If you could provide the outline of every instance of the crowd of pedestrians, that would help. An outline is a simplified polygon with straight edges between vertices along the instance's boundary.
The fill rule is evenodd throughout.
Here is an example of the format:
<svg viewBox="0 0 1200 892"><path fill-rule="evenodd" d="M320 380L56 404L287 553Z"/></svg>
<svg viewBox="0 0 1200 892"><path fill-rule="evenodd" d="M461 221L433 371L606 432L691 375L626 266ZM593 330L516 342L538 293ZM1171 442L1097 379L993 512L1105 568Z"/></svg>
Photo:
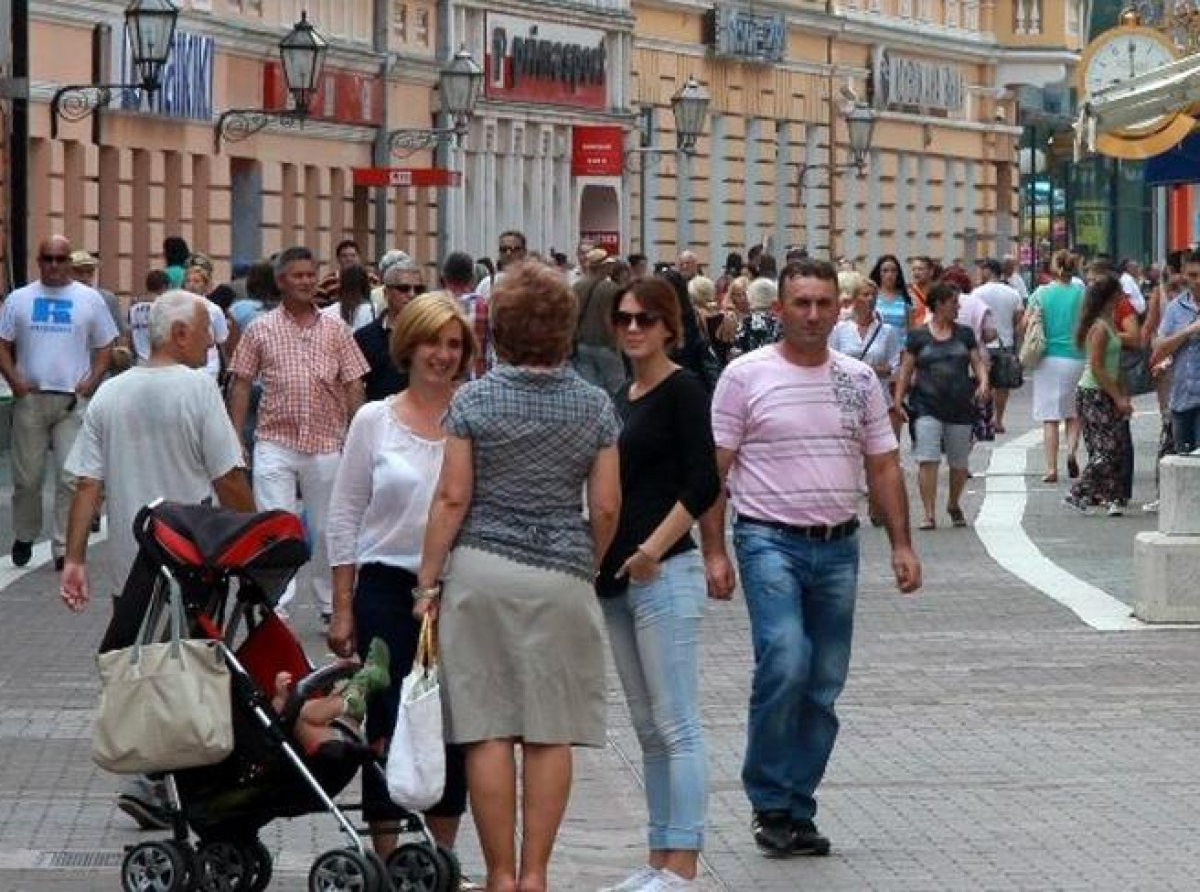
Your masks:
<svg viewBox="0 0 1200 892"><path fill-rule="evenodd" d="M542 892L571 785L573 746L604 746L606 638L643 756L647 815L645 860L608 892L665 892L693 888L705 837L708 780L699 691L698 643L707 598L730 598L739 575L749 612L755 657L742 781L751 806L754 844L765 856L826 855L832 844L816 825L816 794L839 732L835 704L848 675L859 561L858 511L865 492L871 522L886 529L898 589L921 586L898 443L911 439L924 531L936 530L939 464L949 466L945 512L954 527L968 524L961 502L973 443L1004 433L1009 392L1032 377L1034 421L1043 422L1046 484L1057 483L1062 423L1071 509L1122 512L1131 494L1133 453L1128 424L1137 361L1164 405L1163 450L1193 451L1200 425L1200 255L1181 256L1159 283L1142 283L1137 265L1092 263L1081 281L1077 258L1064 250L1031 294L1009 258L943 266L930 257L881 256L866 274L789 251L780 263L760 248L729 256L713 278L691 248L651 274L645 256L615 257L603 245L581 243L572 269L559 254L538 257L518 230L500 235L495 262L452 251L430 279L420 261L396 249L369 265L352 239L338 243L329 274L303 246L237 268L233 282L216 285L212 261L174 237L127 311L94 288L95 259L56 236L39 246L39 281L9 294L0 313L0 369L13 392L14 564L27 564L42 527L41 492L47 453L54 455L57 493L51 545L71 609L88 604L87 534L105 499L114 545L103 593L116 595L135 555L129 529L136 508L157 497L302 513L314 553L297 584L316 605L332 651L348 657L381 638L391 651L391 690L369 704L365 736L383 753L423 616L436 617L441 642L447 749L447 791L425 817L438 842L452 848L469 799L492 892ZM394 849L400 810L368 782L363 803L377 852ZM139 781L124 791L118 804L145 826L163 823L155 786ZM294 612L295 582L278 606ZM725 547L730 517L737 571Z"/></svg>

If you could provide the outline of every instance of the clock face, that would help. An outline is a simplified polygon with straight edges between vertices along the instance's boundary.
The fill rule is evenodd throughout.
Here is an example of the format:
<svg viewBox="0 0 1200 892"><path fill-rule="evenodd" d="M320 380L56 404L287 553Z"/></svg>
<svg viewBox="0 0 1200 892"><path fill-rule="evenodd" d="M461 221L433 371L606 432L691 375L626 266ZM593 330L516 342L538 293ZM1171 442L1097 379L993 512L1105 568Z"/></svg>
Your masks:
<svg viewBox="0 0 1200 892"><path fill-rule="evenodd" d="M1101 90L1174 62L1174 54L1169 46L1152 36L1135 32L1122 34L1118 31L1092 54L1087 63L1083 78L1084 91L1091 96Z"/></svg>

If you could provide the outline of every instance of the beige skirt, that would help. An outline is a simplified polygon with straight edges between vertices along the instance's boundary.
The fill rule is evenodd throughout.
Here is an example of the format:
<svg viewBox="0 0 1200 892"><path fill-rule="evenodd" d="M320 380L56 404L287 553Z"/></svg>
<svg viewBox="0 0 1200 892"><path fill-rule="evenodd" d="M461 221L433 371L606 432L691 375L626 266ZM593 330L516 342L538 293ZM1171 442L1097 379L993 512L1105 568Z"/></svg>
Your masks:
<svg viewBox="0 0 1200 892"><path fill-rule="evenodd" d="M439 624L442 691L447 741L460 744L513 737L535 744L568 744L599 747L605 744L605 675L602 613L592 586L574 575L528 566L479 549L461 546L452 552L445 577Z"/></svg>

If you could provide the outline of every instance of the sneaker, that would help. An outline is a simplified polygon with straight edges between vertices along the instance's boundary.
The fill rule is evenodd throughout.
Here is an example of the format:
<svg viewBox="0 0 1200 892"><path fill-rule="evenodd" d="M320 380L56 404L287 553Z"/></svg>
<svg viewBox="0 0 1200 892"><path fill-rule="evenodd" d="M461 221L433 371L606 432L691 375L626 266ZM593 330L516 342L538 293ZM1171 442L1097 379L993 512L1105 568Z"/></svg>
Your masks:
<svg viewBox="0 0 1200 892"><path fill-rule="evenodd" d="M158 831L171 829L170 813L165 800L165 791L161 784L157 784L143 777L137 777L130 782L117 798L117 807L132 818L141 830L154 830Z"/></svg>
<svg viewBox="0 0 1200 892"><path fill-rule="evenodd" d="M1142 512L1154 514L1159 513L1160 501L1157 499L1153 501L1142 505Z"/></svg>
<svg viewBox="0 0 1200 892"><path fill-rule="evenodd" d="M778 810L754 811L751 825L755 842L761 854L766 857L775 858L789 857L793 853L794 831L792 819L786 811Z"/></svg>
<svg viewBox="0 0 1200 892"><path fill-rule="evenodd" d="M793 821L793 838L792 853L797 855L814 856L825 856L830 853L831 847L829 839L822 834L811 819L799 819Z"/></svg>
<svg viewBox="0 0 1200 892"><path fill-rule="evenodd" d="M1073 495L1069 495L1064 497L1062 501L1063 505L1085 515L1089 514L1091 510L1091 506L1087 504L1081 499Z"/></svg>
<svg viewBox="0 0 1200 892"><path fill-rule="evenodd" d="M688 892L699 888L696 881L683 878L664 868L647 884L639 888L641 892Z"/></svg>
<svg viewBox="0 0 1200 892"><path fill-rule="evenodd" d="M1114 501L1109 503L1106 507L1108 517L1119 517L1124 515L1125 511L1124 505L1119 501Z"/></svg>
<svg viewBox="0 0 1200 892"><path fill-rule="evenodd" d="M19 540L14 540L11 549L11 559L14 566L19 567L23 567L27 565L32 558L33 543Z"/></svg>
<svg viewBox="0 0 1200 892"><path fill-rule="evenodd" d="M640 892L659 877L660 871L650 866L643 866L615 885L604 886L597 892Z"/></svg>

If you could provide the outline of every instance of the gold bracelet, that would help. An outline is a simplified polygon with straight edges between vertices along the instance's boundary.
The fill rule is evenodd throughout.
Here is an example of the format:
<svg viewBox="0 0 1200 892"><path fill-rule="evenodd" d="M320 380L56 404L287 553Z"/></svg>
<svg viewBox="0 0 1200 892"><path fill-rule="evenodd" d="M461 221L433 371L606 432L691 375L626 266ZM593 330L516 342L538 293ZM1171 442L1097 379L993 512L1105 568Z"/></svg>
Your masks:
<svg viewBox="0 0 1200 892"><path fill-rule="evenodd" d="M442 590L442 586L440 582L428 587L413 587L412 592L413 600L417 602L435 600L441 596Z"/></svg>

